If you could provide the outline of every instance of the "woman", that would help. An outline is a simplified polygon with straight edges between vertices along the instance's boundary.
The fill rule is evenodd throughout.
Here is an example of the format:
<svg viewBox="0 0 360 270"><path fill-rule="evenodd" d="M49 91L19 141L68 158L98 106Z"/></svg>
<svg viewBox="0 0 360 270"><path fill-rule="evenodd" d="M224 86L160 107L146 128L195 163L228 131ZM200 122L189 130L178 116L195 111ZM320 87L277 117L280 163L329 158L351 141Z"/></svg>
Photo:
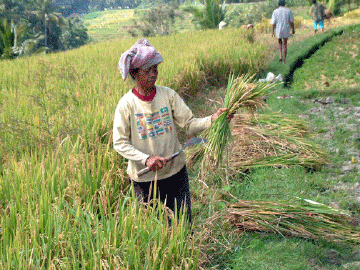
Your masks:
<svg viewBox="0 0 360 270"><path fill-rule="evenodd" d="M222 113L228 109L220 108L214 115L203 118L195 118L192 112L176 92L168 87L155 85L158 75L158 66L163 60L161 54L144 38L139 40L127 51L122 54L119 63L119 68L124 80L130 75L135 80L135 86L120 99L115 112L113 132L113 141L115 150L129 161L127 171L135 190L136 195L140 197L146 202L151 199L152 188L157 180L157 193L162 201L173 211L179 213L182 206L186 206L188 221L192 222L190 193L189 188L189 181L185 163L185 154L183 153L168 163L165 158L177 152L182 149L177 134L175 123L180 127L185 129L186 133L190 135L210 127L212 122ZM148 166L152 171L139 177L138 172Z"/></svg>

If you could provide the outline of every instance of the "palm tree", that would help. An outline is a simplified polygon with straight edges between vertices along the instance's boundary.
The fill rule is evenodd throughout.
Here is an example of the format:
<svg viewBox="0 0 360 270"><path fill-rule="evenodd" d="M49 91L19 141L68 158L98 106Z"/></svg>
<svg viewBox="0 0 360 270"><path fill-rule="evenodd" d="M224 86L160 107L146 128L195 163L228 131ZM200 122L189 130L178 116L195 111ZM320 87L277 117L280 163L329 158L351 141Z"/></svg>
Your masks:
<svg viewBox="0 0 360 270"><path fill-rule="evenodd" d="M194 21L198 24L200 29L202 29L217 28L219 24L225 17L225 1L222 5L219 0L205 0L205 8L194 7L190 7L185 10L191 13L192 13L194 17Z"/></svg>
<svg viewBox="0 0 360 270"><path fill-rule="evenodd" d="M32 12L31 10L30 13L36 16L38 20L39 20L37 25L34 27L43 27L44 35L44 43L45 49L48 49L48 37L51 31L51 26L53 22L57 25L61 25L62 23L62 15L58 10L54 3L54 0L33 0Z"/></svg>
<svg viewBox="0 0 360 270"><path fill-rule="evenodd" d="M62 44L64 47L64 49L70 49L78 47L84 45L88 40L88 38L87 29L85 28L81 19L75 16L74 18L70 18L65 21L65 25L63 28L63 30L61 38Z"/></svg>

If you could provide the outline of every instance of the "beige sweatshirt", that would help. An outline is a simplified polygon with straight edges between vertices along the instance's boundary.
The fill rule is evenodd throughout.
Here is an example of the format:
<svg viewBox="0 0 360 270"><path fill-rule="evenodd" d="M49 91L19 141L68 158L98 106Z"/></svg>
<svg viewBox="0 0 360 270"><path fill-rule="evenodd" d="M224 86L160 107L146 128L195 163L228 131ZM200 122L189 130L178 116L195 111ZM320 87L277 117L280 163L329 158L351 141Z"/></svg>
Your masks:
<svg viewBox="0 0 360 270"><path fill-rule="evenodd" d="M140 177L137 176L137 172L146 167L145 162L149 156L158 156L167 157L181 150L182 147L178 139L175 123L180 127L185 129L186 134L190 135L203 130L211 126L211 116L203 118L195 118L192 112L177 93L168 87L156 86L156 95L152 101L143 101L130 91L121 98L117 106L115 113L113 131L113 142L115 150L121 155L129 160L127 172L132 180L140 182L153 181L155 177L159 180L170 177L180 171L185 166L185 154L181 153L178 157L167 163L165 167L156 172L150 172Z"/></svg>

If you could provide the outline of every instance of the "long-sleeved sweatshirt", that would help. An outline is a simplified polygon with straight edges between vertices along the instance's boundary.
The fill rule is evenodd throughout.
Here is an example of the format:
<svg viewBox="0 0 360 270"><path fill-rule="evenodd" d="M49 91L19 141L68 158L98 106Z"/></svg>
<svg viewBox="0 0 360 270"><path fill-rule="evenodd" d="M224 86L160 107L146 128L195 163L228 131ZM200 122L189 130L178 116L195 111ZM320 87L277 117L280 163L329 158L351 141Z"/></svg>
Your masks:
<svg viewBox="0 0 360 270"><path fill-rule="evenodd" d="M175 123L180 127L185 129L186 134L190 135L203 130L211 126L211 116L203 118L195 118L192 112L178 94L173 90L167 87L160 86L156 86L156 93L154 98L150 101L144 101L138 98L131 90L124 95L118 103L115 113L113 131L113 142L115 150L121 155L129 160L127 172L131 179L138 182L145 182L154 180L155 176L159 180L167 178L179 172L185 166L185 154L181 153L178 157L167 163L165 167L155 172L150 172L140 177L136 176L140 170L146 167L145 162L149 156L158 156L167 157L181 150L182 147L178 139Z"/></svg>

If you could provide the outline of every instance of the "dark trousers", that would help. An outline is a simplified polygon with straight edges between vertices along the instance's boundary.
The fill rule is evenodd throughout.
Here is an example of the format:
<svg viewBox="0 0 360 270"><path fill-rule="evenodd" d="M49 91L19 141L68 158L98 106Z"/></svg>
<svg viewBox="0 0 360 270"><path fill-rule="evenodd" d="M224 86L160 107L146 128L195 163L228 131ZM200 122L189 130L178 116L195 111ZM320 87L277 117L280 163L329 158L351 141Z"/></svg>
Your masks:
<svg viewBox="0 0 360 270"><path fill-rule="evenodd" d="M175 212L175 206L177 212L178 218L182 206L185 209L186 206L187 220L192 223L191 203L189 185L189 181L186 166L184 166L178 173L168 178L160 180L157 180L157 190L156 195L170 209ZM148 202L153 198L155 181L147 182L138 182L132 181L134 188L136 196L141 198L144 202Z"/></svg>

